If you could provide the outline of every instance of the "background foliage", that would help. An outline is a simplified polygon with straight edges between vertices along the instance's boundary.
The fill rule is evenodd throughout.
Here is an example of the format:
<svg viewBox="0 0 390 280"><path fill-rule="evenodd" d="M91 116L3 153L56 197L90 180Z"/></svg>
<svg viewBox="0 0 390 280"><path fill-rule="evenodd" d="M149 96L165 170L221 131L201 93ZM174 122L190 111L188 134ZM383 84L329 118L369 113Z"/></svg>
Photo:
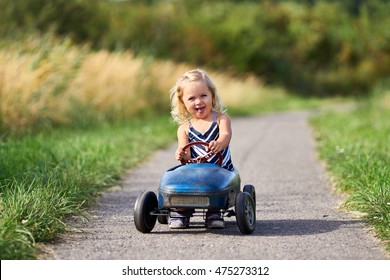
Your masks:
<svg viewBox="0 0 390 280"><path fill-rule="evenodd" d="M213 68L219 70L228 70L237 75L249 73L262 77L265 81L285 85L300 95L364 95L379 81L390 73L390 10L390 2L378 0L318 1L313 0L277 1L266 0L260 1L184 1L176 0L154 1L129 1L47 0L22 0L14 1L0 0L0 35L8 37L16 35L18 30L26 31L37 30L42 31L53 30L58 34L71 36L75 42L87 42L100 49L119 50L130 49L137 55L144 54Z"/></svg>

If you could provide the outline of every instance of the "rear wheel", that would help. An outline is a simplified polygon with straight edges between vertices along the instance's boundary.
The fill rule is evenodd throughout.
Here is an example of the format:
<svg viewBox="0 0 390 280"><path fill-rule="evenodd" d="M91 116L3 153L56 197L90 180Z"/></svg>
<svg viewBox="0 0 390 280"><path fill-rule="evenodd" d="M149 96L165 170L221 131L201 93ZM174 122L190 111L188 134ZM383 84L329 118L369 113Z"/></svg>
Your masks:
<svg viewBox="0 0 390 280"><path fill-rule="evenodd" d="M236 198L235 213L236 211L236 221L238 226L240 230L243 234L248 234L252 233L255 229L256 221L256 216L254 203L252 198L250 194L246 192L239 192Z"/></svg>
<svg viewBox="0 0 390 280"><path fill-rule="evenodd" d="M156 210L158 206L157 197L155 193L151 191L147 191L142 194L137 198L134 209L134 222L137 230L143 233L149 233L154 227L156 223L157 217L156 215L151 215L150 211Z"/></svg>
<svg viewBox="0 0 390 280"><path fill-rule="evenodd" d="M250 194L253 200L255 207L256 205L256 196L255 187L252 185L248 185L250 184L246 185L245 185L243 189L243 192L246 192Z"/></svg>

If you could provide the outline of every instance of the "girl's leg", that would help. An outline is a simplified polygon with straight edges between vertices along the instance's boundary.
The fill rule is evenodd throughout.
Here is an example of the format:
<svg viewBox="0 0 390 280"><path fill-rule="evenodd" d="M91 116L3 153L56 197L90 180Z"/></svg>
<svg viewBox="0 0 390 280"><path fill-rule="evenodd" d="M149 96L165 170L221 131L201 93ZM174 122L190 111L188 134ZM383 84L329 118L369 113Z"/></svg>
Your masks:
<svg viewBox="0 0 390 280"><path fill-rule="evenodd" d="M218 229L222 229L225 227L224 222L224 220L221 214L220 210L215 210L211 209L207 211L206 216L206 226L210 228Z"/></svg>

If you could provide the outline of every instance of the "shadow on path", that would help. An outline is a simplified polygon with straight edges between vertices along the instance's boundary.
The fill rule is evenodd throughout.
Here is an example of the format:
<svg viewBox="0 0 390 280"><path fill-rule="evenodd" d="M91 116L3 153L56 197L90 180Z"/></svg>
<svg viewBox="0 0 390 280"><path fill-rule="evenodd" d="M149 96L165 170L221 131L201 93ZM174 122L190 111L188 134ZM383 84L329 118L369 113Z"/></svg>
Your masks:
<svg viewBox="0 0 390 280"><path fill-rule="evenodd" d="M330 232L337 230L341 227L348 227L355 224L361 224L361 221L355 220L336 220L306 219L300 219L298 220L278 220L258 221L256 226L256 230L255 234L262 236L286 236L309 235L314 235L323 233Z"/></svg>
<svg viewBox="0 0 390 280"><path fill-rule="evenodd" d="M311 219L289 220L285 219L283 220L279 220L257 221L256 230L251 234L246 236L290 236L313 235L335 231L342 227L350 227L356 224L361 224L363 221L355 220L329 220ZM181 230L175 230L169 229L167 225L165 230L161 231L157 230L152 231L150 234L200 234L211 233L221 235L242 235L235 221L225 221L225 229L208 229L201 225L196 223L190 226L190 228Z"/></svg>

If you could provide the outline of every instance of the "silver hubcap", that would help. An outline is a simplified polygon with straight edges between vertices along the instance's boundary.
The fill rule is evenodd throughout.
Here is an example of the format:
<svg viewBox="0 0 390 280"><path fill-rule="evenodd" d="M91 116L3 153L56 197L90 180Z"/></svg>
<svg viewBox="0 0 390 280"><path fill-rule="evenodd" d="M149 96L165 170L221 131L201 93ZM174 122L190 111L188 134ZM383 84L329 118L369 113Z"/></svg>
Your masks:
<svg viewBox="0 0 390 280"><path fill-rule="evenodd" d="M246 220L248 224L253 225L254 223L254 213L252 205L249 200L246 200L245 203L245 214Z"/></svg>

